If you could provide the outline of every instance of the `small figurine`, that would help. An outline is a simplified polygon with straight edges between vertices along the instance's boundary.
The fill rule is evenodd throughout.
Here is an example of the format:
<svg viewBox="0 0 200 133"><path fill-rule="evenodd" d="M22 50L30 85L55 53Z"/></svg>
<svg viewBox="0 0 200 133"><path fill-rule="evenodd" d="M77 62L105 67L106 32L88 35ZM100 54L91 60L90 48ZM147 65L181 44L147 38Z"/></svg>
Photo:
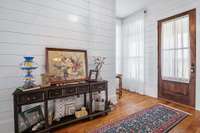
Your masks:
<svg viewBox="0 0 200 133"><path fill-rule="evenodd" d="M41 76L42 85L41 86L43 87L47 87L51 85L50 83L50 79L52 76L52 75L45 73L41 74Z"/></svg>
<svg viewBox="0 0 200 133"><path fill-rule="evenodd" d="M83 117L88 115L88 113L85 107L81 107L81 110L80 111L76 111L75 114L76 118L78 118Z"/></svg>

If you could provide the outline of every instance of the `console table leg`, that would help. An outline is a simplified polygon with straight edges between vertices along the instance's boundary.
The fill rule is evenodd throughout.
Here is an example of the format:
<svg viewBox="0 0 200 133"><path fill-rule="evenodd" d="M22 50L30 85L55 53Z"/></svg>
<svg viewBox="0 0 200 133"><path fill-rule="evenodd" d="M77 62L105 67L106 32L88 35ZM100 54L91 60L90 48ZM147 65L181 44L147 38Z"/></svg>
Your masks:
<svg viewBox="0 0 200 133"><path fill-rule="evenodd" d="M47 94L45 92L45 98L44 105L45 119L45 125L47 129L49 125L49 121L48 116L49 118L48 113L48 105Z"/></svg>
<svg viewBox="0 0 200 133"><path fill-rule="evenodd" d="M16 103L17 99L15 95L13 99L14 101L13 100L14 106L14 121L15 133L18 133L18 114L20 110L17 106L17 105Z"/></svg>
<svg viewBox="0 0 200 133"><path fill-rule="evenodd" d="M106 96L106 100L105 100L105 108L108 109L108 89L107 89L107 85L106 85L105 96ZM107 83L106 83L107 84Z"/></svg>
<svg viewBox="0 0 200 133"><path fill-rule="evenodd" d="M89 93L89 114L93 113L92 112L92 93L93 92Z"/></svg>
<svg viewBox="0 0 200 133"><path fill-rule="evenodd" d="M84 105L86 108L86 101L87 103L86 98L86 93L84 93Z"/></svg>

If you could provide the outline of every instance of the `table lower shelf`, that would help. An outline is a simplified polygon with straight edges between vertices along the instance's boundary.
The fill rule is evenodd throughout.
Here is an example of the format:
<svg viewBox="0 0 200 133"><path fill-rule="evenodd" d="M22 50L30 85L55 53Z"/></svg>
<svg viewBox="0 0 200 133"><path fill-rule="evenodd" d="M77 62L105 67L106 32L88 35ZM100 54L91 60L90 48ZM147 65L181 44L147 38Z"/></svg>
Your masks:
<svg viewBox="0 0 200 133"><path fill-rule="evenodd" d="M102 115L105 115L112 110L108 109L104 111L98 111L83 117L77 118L76 119L75 115L67 116L63 118L62 117L60 121L53 121L52 125L49 126L49 127L39 131L36 132L39 133L44 133L55 130L56 129L61 128L67 125L83 120L92 119L95 117Z"/></svg>

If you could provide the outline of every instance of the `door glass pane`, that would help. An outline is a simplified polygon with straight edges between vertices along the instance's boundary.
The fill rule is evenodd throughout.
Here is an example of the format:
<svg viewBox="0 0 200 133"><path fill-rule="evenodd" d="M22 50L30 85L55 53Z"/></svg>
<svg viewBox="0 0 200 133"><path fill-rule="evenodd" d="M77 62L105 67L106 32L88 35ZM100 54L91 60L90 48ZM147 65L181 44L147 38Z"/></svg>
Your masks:
<svg viewBox="0 0 200 133"><path fill-rule="evenodd" d="M162 36L161 45L161 60L162 64L161 71L162 79L165 80L184 82L188 83L190 79L190 51L189 32L189 16L187 15L182 17L175 19L162 23L162 29L161 38Z"/></svg>

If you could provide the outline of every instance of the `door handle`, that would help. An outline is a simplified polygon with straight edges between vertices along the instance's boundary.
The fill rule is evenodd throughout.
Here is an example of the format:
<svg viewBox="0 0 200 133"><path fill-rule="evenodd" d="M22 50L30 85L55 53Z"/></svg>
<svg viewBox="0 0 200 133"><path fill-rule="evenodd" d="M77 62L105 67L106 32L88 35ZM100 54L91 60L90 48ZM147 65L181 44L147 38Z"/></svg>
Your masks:
<svg viewBox="0 0 200 133"><path fill-rule="evenodd" d="M191 71L190 69L191 73L193 73L195 72L195 65L193 63L191 66Z"/></svg>

